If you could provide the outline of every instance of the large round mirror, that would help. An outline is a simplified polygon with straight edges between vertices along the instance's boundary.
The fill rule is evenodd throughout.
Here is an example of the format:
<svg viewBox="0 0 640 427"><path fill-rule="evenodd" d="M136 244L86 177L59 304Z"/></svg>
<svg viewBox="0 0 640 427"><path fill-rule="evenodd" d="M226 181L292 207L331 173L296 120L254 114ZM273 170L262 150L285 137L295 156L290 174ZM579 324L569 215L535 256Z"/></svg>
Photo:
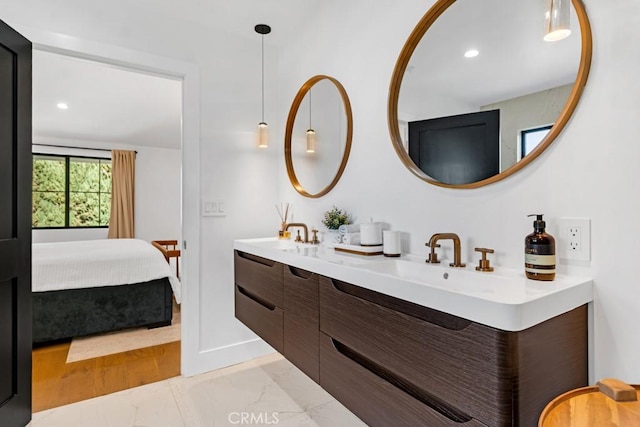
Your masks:
<svg viewBox="0 0 640 427"><path fill-rule="evenodd" d="M285 139L285 158L288 176L297 192L307 197L317 198L327 194L336 184L344 171L350 151L352 136L352 115L350 103L344 87L334 78L322 75L316 75L303 84L294 99L287 119Z"/></svg>
<svg viewBox="0 0 640 427"><path fill-rule="evenodd" d="M498 181L521 169L542 153L553 141L565 126L576 106L588 76L592 49L591 32L585 9L580 0L438 0L420 21L406 42L396 64L389 91L388 119L390 135L398 154L405 165L419 178L436 185L455 188L475 188ZM569 24L570 35L558 41L545 41L549 17L557 17L562 12L562 24Z"/></svg>

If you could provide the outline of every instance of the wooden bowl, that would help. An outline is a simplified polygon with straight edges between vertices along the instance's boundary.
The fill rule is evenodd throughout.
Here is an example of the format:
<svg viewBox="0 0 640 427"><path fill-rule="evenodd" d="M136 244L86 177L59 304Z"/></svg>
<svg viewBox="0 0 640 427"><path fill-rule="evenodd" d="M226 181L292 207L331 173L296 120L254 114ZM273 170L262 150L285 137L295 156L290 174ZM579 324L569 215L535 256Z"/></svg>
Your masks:
<svg viewBox="0 0 640 427"><path fill-rule="evenodd" d="M630 385L615 379L605 379L598 382L597 386L585 387L572 390L557 397L546 406L541 415L538 426L543 427L627 427L640 426L640 385Z"/></svg>

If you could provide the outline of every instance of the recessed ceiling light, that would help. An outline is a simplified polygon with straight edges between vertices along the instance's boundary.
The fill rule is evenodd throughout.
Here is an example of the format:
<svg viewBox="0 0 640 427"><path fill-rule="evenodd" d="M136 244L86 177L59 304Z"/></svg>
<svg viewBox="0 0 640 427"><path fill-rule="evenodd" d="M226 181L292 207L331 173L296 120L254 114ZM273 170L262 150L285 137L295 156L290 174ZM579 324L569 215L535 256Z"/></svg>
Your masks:
<svg viewBox="0 0 640 427"><path fill-rule="evenodd" d="M470 49L464 53L464 56L467 58L471 58L475 57L479 55L479 51L475 49Z"/></svg>
<svg viewBox="0 0 640 427"><path fill-rule="evenodd" d="M68 104L61 102L57 104L57 108L64 110L67 110L69 108Z"/></svg>

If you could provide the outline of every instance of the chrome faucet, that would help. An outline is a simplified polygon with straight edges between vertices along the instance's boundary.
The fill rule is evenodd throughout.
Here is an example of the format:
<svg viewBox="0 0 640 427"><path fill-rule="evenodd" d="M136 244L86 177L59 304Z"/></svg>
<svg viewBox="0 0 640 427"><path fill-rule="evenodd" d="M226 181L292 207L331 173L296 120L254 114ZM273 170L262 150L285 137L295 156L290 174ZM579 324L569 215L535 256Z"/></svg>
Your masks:
<svg viewBox="0 0 640 427"><path fill-rule="evenodd" d="M424 245L431 247L431 252L426 262L433 263L439 263L437 256L434 249L441 246L436 243L440 240L445 240L452 239L454 246L454 262L449 264L452 267L464 267L467 265L461 262L461 244L460 239L457 234L453 233L437 233L432 235L428 242Z"/></svg>
<svg viewBox="0 0 640 427"><path fill-rule="evenodd" d="M300 227L303 229L304 233L304 240L301 239L299 233L295 239L296 242L308 243L309 242L308 237L308 227L303 223L290 223L286 225L285 231L289 230L290 227Z"/></svg>

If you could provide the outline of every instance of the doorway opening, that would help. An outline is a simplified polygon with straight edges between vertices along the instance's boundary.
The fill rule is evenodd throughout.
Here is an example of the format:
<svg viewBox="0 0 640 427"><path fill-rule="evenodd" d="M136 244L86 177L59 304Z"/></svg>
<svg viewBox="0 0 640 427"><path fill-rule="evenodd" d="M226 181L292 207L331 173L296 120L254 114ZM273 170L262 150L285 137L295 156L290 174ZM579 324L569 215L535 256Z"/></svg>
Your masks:
<svg viewBox="0 0 640 427"><path fill-rule="evenodd" d="M183 147L183 82L181 78L146 70L47 51L33 49L33 152L40 155L69 156L79 159L108 158L110 149L136 150L136 173L135 218L136 238L150 242L154 240L184 240L182 225L184 196L182 191ZM115 332L107 336L79 339L33 349L33 412L180 375L181 353L181 310L175 304L172 332L159 330ZM106 238L107 227L57 227L33 228L33 244L53 242L83 241ZM55 209L51 203L33 207ZM90 211L91 203L87 202L86 210Z"/></svg>

